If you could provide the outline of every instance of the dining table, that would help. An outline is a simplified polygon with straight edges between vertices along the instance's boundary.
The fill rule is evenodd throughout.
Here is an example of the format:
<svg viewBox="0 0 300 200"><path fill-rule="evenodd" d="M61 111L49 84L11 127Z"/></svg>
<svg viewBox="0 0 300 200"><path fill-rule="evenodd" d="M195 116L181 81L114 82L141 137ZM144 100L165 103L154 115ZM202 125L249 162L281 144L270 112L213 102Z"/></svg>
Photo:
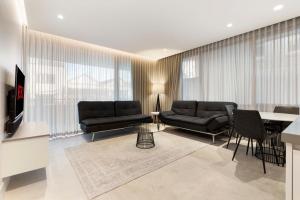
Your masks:
<svg viewBox="0 0 300 200"><path fill-rule="evenodd" d="M292 114L281 113L267 112L259 112L262 119L265 120L275 121L288 122L292 122L296 120L299 116L300 115Z"/></svg>

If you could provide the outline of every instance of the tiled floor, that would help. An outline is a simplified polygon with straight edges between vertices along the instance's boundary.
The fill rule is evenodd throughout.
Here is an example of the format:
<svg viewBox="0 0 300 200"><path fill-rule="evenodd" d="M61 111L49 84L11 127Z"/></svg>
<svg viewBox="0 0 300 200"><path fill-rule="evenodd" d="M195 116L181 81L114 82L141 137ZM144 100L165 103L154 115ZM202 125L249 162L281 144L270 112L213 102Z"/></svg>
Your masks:
<svg viewBox="0 0 300 200"><path fill-rule="evenodd" d="M254 157L245 155L245 145L240 148L235 161L231 161L233 150L235 144L230 145L229 150L223 147L225 140L220 140L214 145L209 145L199 150L157 170L119 187L96 198L98 200L119 200L123 199L142 200L155 200L159 199L168 200L190 200L194 199L209 200L225 199L236 200L258 199L269 200L284 199L284 192L285 168L275 166L271 164L267 164L267 175L263 174L261 161ZM39 170L12 177L5 196L5 200L61 200L85 200L87 199L78 179L64 152L65 148L83 143L88 141L86 137L80 136L70 138L51 141L49 152L50 160L47 169ZM167 129L173 134L177 134L180 137L186 137L187 140L198 140L206 143L210 143L211 139L205 136L199 136L178 130Z"/></svg>

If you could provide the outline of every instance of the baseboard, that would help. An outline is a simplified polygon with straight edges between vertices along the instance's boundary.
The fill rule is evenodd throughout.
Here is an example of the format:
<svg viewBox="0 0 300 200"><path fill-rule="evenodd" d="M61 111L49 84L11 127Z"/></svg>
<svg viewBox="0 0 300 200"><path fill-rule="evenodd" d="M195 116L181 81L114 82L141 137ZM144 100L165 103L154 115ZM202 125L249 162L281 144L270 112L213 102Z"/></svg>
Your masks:
<svg viewBox="0 0 300 200"><path fill-rule="evenodd" d="M4 195L6 190L9 183L10 178L5 178L0 181L1 182L0 185L0 200L4 200Z"/></svg>

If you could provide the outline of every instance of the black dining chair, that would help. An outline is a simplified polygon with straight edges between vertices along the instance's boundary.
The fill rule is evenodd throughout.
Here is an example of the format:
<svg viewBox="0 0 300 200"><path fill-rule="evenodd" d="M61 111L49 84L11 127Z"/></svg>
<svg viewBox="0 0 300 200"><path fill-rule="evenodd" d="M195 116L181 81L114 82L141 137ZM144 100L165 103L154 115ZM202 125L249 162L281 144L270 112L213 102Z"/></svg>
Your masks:
<svg viewBox="0 0 300 200"><path fill-rule="evenodd" d="M235 132L234 126L235 122L236 114L236 108L232 105L226 105L225 108L226 108L227 114L229 118L229 136L227 144L227 149L228 149L231 139ZM249 138L248 141L247 149L246 154L247 155L248 155L249 145L251 140L252 157L253 155L253 140ZM238 139L238 137L236 134L236 138ZM237 144L237 139L236 142Z"/></svg>
<svg viewBox="0 0 300 200"><path fill-rule="evenodd" d="M267 138L268 137L272 137L267 135L263 122L260 115L258 111L254 110L237 110L236 113L235 126L235 130L239 135L239 137L237 145L234 152L232 160L234 160L236 154L240 143L243 136L244 137L245 137L251 140L251 139L256 140L259 146L261 154L263 165L264 173L266 173L265 162L265 157L264 152L263 143ZM272 145L272 148L274 152L276 159L277 164L279 165L278 163L278 159L274 145ZM249 147L249 143L248 141L248 145Z"/></svg>
<svg viewBox="0 0 300 200"><path fill-rule="evenodd" d="M299 115L299 107L295 106L277 106L275 107L273 112L276 113L281 113L292 114ZM282 133L283 129L284 129L292 123L290 122L282 122L280 125L280 130Z"/></svg>
<svg viewBox="0 0 300 200"><path fill-rule="evenodd" d="M266 130L272 133L281 133L286 127L290 125L291 122L285 122L273 121L269 121L265 123ZM299 115L299 107L295 106L275 106L274 110L272 111L275 113L279 113L292 114Z"/></svg>
<svg viewBox="0 0 300 200"><path fill-rule="evenodd" d="M295 106L277 106L275 107L273 112L276 113L281 113L292 114L299 115L299 107Z"/></svg>

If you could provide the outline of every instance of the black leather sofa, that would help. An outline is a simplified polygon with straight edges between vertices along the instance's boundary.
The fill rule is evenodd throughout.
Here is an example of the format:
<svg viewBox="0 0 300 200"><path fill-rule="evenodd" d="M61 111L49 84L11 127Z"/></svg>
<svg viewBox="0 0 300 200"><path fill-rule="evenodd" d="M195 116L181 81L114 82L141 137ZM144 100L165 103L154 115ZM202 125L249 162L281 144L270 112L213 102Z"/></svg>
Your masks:
<svg viewBox="0 0 300 200"><path fill-rule="evenodd" d="M187 101L174 101L172 105L171 111L160 112L159 118L163 123L169 125L184 129L190 130L207 134L211 135L213 139L213 143L215 140L215 136L220 134L228 130L229 122L229 115L233 113L228 113L228 106L233 108L233 110L237 110L237 104L232 102L223 102Z"/></svg>
<svg viewBox="0 0 300 200"><path fill-rule="evenodd" d="M78 103L79 122L81 130L85 133L92 133L93 135L92 141L94 138L94 134L98 132L117 129L124 128L135 125L143 123L151 123L152 121L151 116L145 115L142 114L141 105L139 101L82 101Z"/></svg>

